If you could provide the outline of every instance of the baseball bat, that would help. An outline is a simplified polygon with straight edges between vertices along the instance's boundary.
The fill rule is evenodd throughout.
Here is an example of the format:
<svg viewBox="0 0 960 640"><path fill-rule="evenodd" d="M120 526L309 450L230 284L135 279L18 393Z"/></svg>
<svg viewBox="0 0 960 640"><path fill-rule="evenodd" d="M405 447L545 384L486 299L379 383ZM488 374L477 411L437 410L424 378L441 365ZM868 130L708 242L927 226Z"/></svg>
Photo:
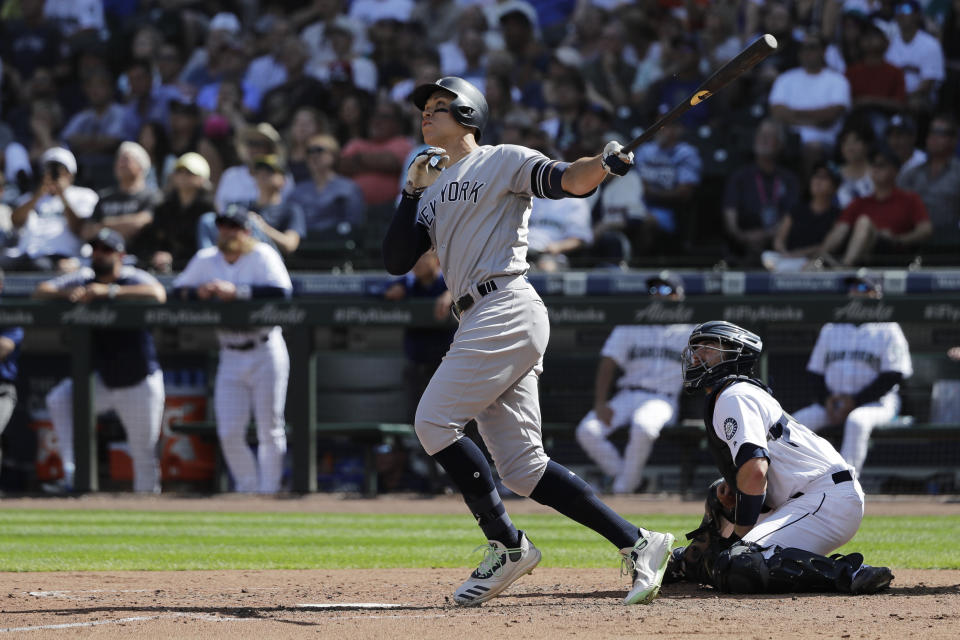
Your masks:
<svg viewBox="0 0 960 640"><path fill-rule="evenodd" d="M751 44L715 72L694 91L686 100L675 106L657 120L639 136L623 147L623 153L632 152L640 145L653 138L657 131L667 124L680 117L690 109L708 98L755 66L775 51L778 45L775 36L766 33Z"/></svg>

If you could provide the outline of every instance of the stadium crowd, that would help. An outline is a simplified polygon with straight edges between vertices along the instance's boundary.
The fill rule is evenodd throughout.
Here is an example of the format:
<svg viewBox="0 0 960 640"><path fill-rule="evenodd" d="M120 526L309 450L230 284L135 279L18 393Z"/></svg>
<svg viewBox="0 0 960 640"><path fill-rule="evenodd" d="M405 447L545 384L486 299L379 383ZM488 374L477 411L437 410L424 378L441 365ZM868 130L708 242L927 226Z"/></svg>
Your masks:
<svg viewBox="0 0 960 640"><path fill-rule="evenodd" d="M758 1L488 0L223 0L5 0L0 7L0 158L3 190L0 223L3 268L71 271L89 259L88 241L104 226L120 232L138 265L156 273L179 271L196 250L216 241L215 215L234 202L253 212L257 236L277 248L291 269L328 267L351 257L360 268L379 268L377 249L410 155L420 148L418 114L407 98L416 83L455 74L476 84L490 101L491 121L482 143L521 143L565 160L596 153L607 139L630 140L762 32L774 34L778 51L731 87L700 105L636 152L636 170L626 180L611 181L591 200L551 212L549 202L535 203L531 239L535 269L656 264L699 268L724 263L743 268L800 269L915 260L917 255L942 255L960 239L960 166L956 118L960 105L960 2L945 0L762 0Z"/></svg>

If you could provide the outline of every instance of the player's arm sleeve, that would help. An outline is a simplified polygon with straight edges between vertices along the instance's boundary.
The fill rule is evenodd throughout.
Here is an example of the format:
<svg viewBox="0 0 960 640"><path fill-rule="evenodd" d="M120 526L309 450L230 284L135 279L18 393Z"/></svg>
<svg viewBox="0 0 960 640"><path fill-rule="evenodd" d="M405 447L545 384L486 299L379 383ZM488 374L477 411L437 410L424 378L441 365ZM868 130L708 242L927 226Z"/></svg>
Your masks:
<svg viewBox="0 0 960 640"><path fill-rule="evenodd" d="M626 335L622 327L615 327L605 342L601 352L601 356L612 359L619 367L623 368L626 360Z"/></svg>
<svg viewBox="0 0 960 640"><path fill-rule="evenodd" d="M289 298L292 294L292 282L280 256L271 246L257 254L261 256L262 272L262 277L255 283L237 285L237 299L264 298Z"/></svg>
<svg viewBox="0 0 960 640"><path fill-rule="evenodd" d="M766 440L767 425L756 403L748 397L733 395L722 395L715 405L713 421L715 432L728 445L737 470L752 458L770 458L765 446Z"/></svg>
<svg viewBox="0 0 960 640"><path fill-rule="evenodd" d="M402 193L401 198L382 244L384 266L391 275L403 275L411 269L420 257L430 248L431 242L427 228L418 219L419 198Z"/></svg>
<svg viewBox="0 0 960 640"><path fill-rule="evenodd" d="M898 371L883 371L866 387L858 392L854 397L854 402L856 406L861 406L878 400L892 389L896 385L902 382L904 376Z"/></svg>
<svg viewBox="0 0 960 640"><path fill-rule="evenodd" d="M908 343L902 329L898 323L889 323L887 326L890 334L888 340L888 347L882 355L882 360L880 366L880 371L896 371L901 373L904 379L909 378L913 373L911 356Z"/></svg>
<svg viewBox="0 0 960 640"><path fill-rule="evenodd" d="M560 199L569 197L580 198L590 197L597 189L584 194L574 194L564 191L562 187L562 176L570 163L551 160L538 151L517 145L501 145L498 149L499 156L498 161L502 171L513 176L508 188L512 192L541 198Z"/></svg>
<svg viewBox="0 0 960 640"><path fill-rule="evenodd" d="M825 374L825 357L826 343L825 334L829 331L828 326L830 325L826 325L821 329L807 365L807 370L812 373L823 375Z"/></svg>
<svg viewBox="0 0 960 640"><path fill-rule="evenodd" d="M175 278L172 284L173 292L173 297L177 299L192 300L197 299L196 294L196 288L204 282L202 271L198 257L195 254L188 263L184 270Z"/></svg>

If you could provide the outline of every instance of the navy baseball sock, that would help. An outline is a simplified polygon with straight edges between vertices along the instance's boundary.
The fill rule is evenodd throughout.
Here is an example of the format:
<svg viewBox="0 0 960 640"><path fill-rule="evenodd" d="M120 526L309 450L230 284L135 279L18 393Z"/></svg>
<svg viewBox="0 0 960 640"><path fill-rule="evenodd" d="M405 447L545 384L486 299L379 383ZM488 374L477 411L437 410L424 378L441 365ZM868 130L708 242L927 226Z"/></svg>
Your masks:
<svg viewBox="0 0 960 640"><path fill-rule="evenodd" d="M462 494L467 505L487 539L499 541L509 548L516 548L520 545L519 533L509 517L498 493L487 461L479 447L466 436L432 456L448 474Z"/></svg>
<svg viewBox="0 0 960 640"><path fill-rule="evenodd" d="M640 535L638 528L620 516L598 498L589 485L574 473L561 465L551 460L538 484L530 495L532 499L551 508L598 533L607 539L619 549L633 547Z"/></svg>

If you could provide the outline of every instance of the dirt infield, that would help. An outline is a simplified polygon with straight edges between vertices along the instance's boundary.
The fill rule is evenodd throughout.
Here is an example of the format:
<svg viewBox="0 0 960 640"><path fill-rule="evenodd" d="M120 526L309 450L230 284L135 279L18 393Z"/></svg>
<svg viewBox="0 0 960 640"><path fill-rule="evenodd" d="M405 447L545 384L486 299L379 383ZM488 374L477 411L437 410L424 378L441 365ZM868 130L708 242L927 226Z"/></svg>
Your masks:
<svg viewBox="0 0 960 640"><path fill-rule="evenodd" d="M903 638L921 635L925 640L960 638L960 571L898 570L890 592L874 596L818 595L731 597L685 585L665 587L661 597L649 606L624 607L619 603L627 585L614 568L584 570L538 569L482 608L453 607L449 595L465 576L464 569L134 572L0 573L0 637L35 638L271 638L470 638L513 637L528 639L641 637L678 638ZM0 501L0 508L96 508L241 511L250 510L457 513L463 508L457 499L384 498L377 500L346 500L331 496L281 499L229 497L200 499L150 498L104 495L65 500L7 499ZM937 500L870 499L868 513L960 513L960 504ZM699 504L650 497L611 501L628 513L698 513ZM527 501L510 503L511 512L540 512L540 507Z"/></svg>

